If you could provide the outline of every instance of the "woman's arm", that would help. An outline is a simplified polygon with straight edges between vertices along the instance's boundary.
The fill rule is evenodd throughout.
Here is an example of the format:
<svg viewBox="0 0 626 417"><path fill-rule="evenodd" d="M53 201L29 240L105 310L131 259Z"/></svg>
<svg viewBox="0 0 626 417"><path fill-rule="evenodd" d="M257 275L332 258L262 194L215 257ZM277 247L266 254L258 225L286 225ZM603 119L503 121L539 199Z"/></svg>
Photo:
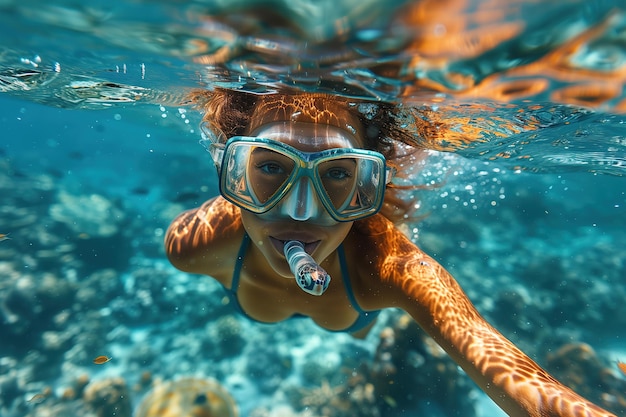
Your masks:
<svg viewBox="0 0 626 417"><path fill-rule="evenodd" d="M171 263L177 268L186 272L203 274L216 275L224 268L232 267L232 252L240 243L242 231L241 217L239 208L229 203L221 197L217 197L206 202L200 207L183 212L173 221L166 232L165 241L165 251Z"/></svg>
<svg viewBox="0 0 626 417"><path fill-rule="evenodd" d="M379 273L382 286L377 293L377 299L386 301L387 306L397 306L408 312L430 335L503 410L512 416L609 417L614 415L587 401L557 381L484 320L455 280L444 268L418 248L388 221L380 215L364 221L355 223L356 232L367 235L367 239L358 239L363 247L358 248L361 257L365 254ZM366 309L372 305L363 305Z"/></svg>

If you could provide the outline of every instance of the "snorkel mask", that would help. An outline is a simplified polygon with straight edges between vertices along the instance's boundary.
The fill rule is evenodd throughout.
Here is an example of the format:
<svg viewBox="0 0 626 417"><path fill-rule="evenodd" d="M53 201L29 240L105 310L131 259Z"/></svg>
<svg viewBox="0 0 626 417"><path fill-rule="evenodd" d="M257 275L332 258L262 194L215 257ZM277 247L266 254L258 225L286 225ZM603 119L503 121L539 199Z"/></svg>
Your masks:
<svg viewBox="0 0 626 417"><path fill-rule="evenodd" d="M374 151L352 148L348 132L334 126L305 123L276 122L264 126L256 131L259 136L236 136L226 140L225 136L206 125L201 126L203 138L200 143L210 152L218 170L221 194L226 200L253 213L262 214L272 210L273 215L289 216L296 220L302 221L329 215L335 221L341 222L358 220L373 215L379 211L383 201L385 188L392 178L392 171L386 165L383 155ZM279 140L289 138L288 142L299 147L294 147ZM306 152L300 150L308 148L318 151Z"/></svg>

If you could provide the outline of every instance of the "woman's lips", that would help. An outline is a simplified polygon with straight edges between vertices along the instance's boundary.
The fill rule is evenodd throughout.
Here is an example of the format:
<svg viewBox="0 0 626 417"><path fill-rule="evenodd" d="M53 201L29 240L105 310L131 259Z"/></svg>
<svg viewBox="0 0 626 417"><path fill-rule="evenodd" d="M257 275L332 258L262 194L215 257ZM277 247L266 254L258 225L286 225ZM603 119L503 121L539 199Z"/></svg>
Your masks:
<svg viewBox="0 0 626 417"><path fill-rule="evenodd" d="M320 240L310 241L306 241L298 239L292 238L294 239L288 239L284 240L271 236L269 236L271 242L274 247L281 256L284 256L284 245L289 241L295 240L299 241L304 244L304 248L307 253L312 256L315 250L321 242Z"/></svg>

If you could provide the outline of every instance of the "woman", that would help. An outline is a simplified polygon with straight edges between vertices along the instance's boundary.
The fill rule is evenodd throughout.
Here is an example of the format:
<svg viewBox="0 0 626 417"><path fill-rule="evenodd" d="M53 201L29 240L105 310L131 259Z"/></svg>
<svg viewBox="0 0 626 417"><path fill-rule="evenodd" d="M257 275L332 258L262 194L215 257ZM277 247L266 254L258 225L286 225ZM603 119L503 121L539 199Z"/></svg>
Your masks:
<svg viewBox="0 0 626 417"><path fill-rule="evenodd" d="M409 240L389 218L401 217L404 210L393 188L385 189L393 175L393 161L405 155L403 143L410 144L411 134L402 129L392 106L379 103L356 103L352 100L318 94L298 94L255 95L219 90L195 95L205 111L203 128L205 141L219 170L221 196L208 201L199 208L182 213L170 226L165 241L167 254L173 265L186 272L211 275L226 288L235 306L251 319L263 322L276 322L296 316L307 316L326 330L354 332L368 328L379 310L390 307L398 307L408 312L502 409L512 416L607 416L612 415L584 399L554 379L484 320L450 274ZM285 247L290 242L299 242L303 251L333 279L329 286L326 275L302 281L293 278L298 271L287 262Z"/></svg>

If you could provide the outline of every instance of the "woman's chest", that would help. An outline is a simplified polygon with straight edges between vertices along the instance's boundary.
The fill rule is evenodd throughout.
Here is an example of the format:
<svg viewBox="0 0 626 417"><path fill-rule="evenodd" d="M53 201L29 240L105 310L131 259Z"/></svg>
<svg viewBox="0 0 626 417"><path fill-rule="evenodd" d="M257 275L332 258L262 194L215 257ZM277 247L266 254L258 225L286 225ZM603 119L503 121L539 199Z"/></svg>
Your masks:
<svg viewBox="0 0 626 417"><path fill-rule="evenodd" d="M296 284L295 279L281 278L282 281L275 282L270 285L259 282L263 278L242 273L237 288L234 288L234 294L241 310L252 319L264 322L276 322L300 315L309 317L322 327L332 330L342 330L351 326L355 321L359 313L355 309L347 293L341 275L331 281L328 290L320 296L311 295L306 293Z"/></svg>

